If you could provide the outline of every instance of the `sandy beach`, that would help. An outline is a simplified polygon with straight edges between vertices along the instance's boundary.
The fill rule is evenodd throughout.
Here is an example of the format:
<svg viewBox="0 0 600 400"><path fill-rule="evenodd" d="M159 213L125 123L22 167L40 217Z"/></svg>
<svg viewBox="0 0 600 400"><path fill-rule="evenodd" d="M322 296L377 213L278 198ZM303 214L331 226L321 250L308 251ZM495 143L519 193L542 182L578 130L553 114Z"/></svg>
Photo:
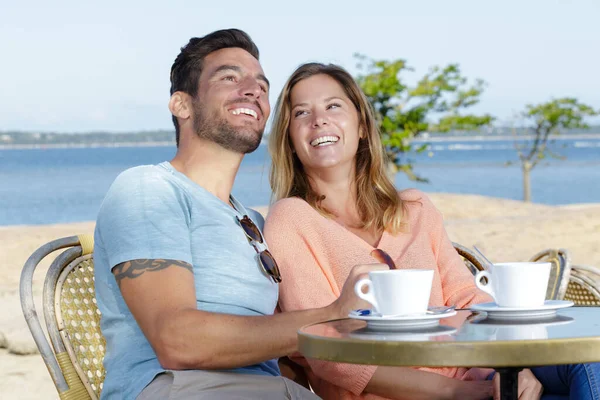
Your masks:
<svg viewBox="0 0 600 400"><path fill-rule="evenodd" d="M557 207L470 195L442 194L430 194L431 198L444 215L447 230L451 239L469 247L475 244L495 262L510 261L525 261L539 251L549 248L564 248L569 250L573 264L600 266L600 204L582 204ZM56 391L43 362L37 351L23 318L18 297L18 284L22 266L31 253L44 243L57 238L82 233L93 233L94 222L36 226L12 226L0 227L0 299L4 306L0 312L0 391L2 399L57 399ZM36 277L39 295L44 272L51 260L45 260ZM260 212L267 213L267 207L260 207Z"/></svg>

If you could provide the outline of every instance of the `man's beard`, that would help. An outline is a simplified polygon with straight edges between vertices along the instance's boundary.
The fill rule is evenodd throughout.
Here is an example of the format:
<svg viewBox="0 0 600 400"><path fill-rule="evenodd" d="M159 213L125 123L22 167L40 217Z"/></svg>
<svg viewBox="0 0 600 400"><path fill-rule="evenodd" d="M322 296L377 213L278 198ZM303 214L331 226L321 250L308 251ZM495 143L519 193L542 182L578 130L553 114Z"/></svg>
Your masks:
<svg viewBox="0 0 600 400"><path fill-rule="evenodd" d="M260 144L263 134L263 129L255 129L251 127L241 127L235 128L227 121L219 116L216 111L211 115L201 103L201 102L195 99L192 102L194 111L193 126L194 130L199 137L205 139L212 141L230 151L245 154L253 152Z"/></svg>

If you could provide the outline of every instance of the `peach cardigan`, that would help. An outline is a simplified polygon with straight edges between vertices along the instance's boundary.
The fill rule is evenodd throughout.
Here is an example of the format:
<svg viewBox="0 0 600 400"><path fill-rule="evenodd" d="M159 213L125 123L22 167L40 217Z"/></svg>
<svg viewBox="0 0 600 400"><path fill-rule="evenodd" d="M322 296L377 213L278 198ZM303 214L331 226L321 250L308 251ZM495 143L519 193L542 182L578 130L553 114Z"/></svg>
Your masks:
<svg viewBox="0 0 600 400"><path fill-rule="evenodd" d="M336 222L321 215L302 199L288 198L277 202L270 208L264 230L266 240L281 269L283 281L280 285L279 305L282 311L289 311L323 307L330 304L338 297L351 268L357 264L365 264L377 262L370 255L372 246ZM394 260L398 268L418 268L435 270L430 300L432 306L455 305L459 308L491 300L486 294L476 288L473 277L454 248L444 228L442 216L425 194L415 189L410 189L399 193L401 198L405 202L407 211L405 218L409 228L395 236L384 231L378 247L386 251ZM324 399L381 399L380 396L362 393L377 368L373 366L336 363L303 358L299 353L291 357L304 367L314 391ZM464 380L484 380L491 370L456 368L419 368L425 370Z"/></svg>

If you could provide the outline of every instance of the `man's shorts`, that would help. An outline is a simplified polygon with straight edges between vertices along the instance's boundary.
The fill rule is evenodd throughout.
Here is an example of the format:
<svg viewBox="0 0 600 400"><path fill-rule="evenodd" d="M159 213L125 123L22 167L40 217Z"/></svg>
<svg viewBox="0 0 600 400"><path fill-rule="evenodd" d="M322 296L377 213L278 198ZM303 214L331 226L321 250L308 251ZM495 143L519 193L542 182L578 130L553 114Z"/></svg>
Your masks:
<svg viewBox="0 0 600 400"><path fill-rule="evenodd" d="M169 371L158 375L138 396L136 400L185 400L189 399L208 400L226 400L249 399L274 400L317 400L321 398L302 386L284 377L279 377L259 375L197 370L185 370L181 371Z"/></svg>

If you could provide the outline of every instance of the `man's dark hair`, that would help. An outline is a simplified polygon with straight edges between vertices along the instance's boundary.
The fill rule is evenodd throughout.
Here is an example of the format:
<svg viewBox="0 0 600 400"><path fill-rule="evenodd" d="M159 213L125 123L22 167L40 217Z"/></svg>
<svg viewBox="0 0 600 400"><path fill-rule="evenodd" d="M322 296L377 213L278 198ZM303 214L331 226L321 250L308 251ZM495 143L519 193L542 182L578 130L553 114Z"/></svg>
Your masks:
<svg viewBox="0 0 600 400"><path fill-rule="evenodd" d="M229 48L240 48L248 52L258 60L259 58L259 50L248 34L241 30L237 29L226 29L216 31L200 38L191 38L188 43L184 46L172 65L170 77L171 85L170 91L171 95L178 91L184 92L188 94L193 98L197 96L199 78L202 70L204 58L209 54L218 50ZM180 131L177 117L173 115L172 118L175 128L177 146L179 146L179 139Z"/></svg>

